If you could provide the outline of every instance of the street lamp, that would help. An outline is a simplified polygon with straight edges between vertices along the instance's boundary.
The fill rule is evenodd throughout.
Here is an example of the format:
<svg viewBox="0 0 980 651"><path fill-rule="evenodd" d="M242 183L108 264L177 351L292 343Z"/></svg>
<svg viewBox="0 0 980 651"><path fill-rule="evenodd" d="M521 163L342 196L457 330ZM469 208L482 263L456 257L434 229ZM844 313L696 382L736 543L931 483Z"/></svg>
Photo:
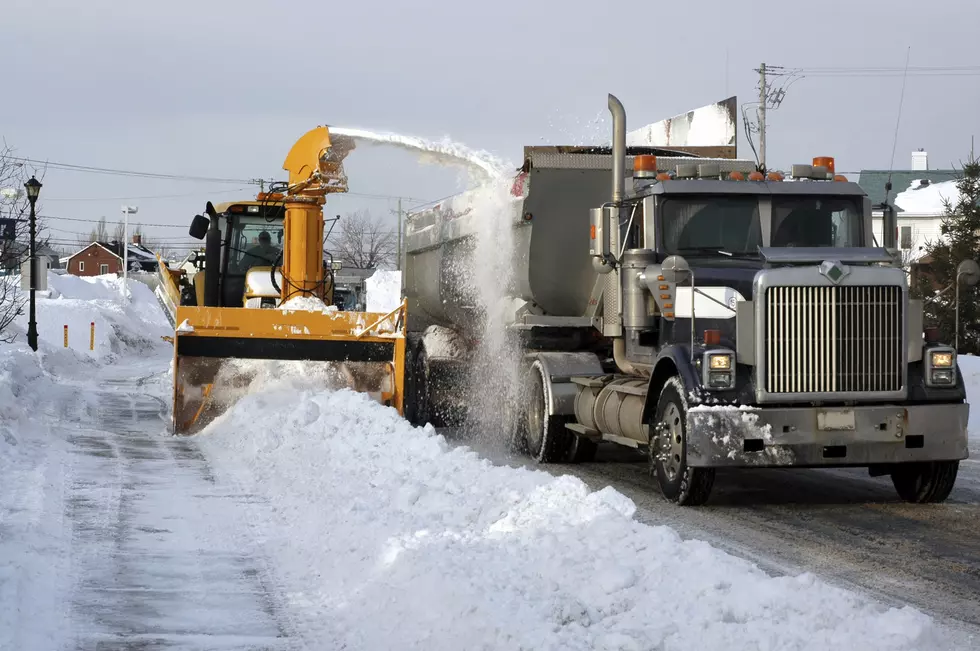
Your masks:
<svg viewBox="0 0 980 651"><path fill-rule="evenodd" d="M25 184L30 207L29 233L30 237L30 291L29 320L27 336L29 346L36 352L38 347L38 335L36 321L35 292L37 281L36 277L38 268L36 256L36 218L35 205L42 185L33 175Z"/></svg>
<svg viewBox="0 0 980 651"><path fill-rule="evenodd" d="M131 214L136 214L138 211L138 207L134 206L127 206L123 205L121 209L124 215L124 241L122 245L123 246L124 270L123 277L124 281L123 285L125 290L128 286L127 282L128 276L128 247L129 243L128 224L128 216Z"/></svg>

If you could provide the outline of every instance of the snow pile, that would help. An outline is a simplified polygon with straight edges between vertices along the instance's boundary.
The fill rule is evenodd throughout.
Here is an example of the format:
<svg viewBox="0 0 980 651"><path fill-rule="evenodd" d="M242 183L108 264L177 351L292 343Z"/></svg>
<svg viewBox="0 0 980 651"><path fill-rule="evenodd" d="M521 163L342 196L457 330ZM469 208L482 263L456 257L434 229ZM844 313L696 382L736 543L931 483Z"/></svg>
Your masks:
<svg viewBox="0 0 980 651"><path fill-rule="evenodd" d="M64 648L58 621L68 578L64 571L64 561L69 558L71 539L62 522L64 510L61 500L68 459L66 441L53 435L44 421L48 414L69 423L93 414L95 407L77 387L64 387L60 378L66 375L86 376L95 362L79 358L74 352L55 348L47 350L43 339L36 354L24 342L23 332L18 332L20 343L0 344L0 649L44 649Z"/></svg>
<svg viewBox="0 0 980 651"><path fill-rule="evenodd" d="M331 314L340 310L334 305L327 305L321 299L314 296L297 295L281 304L279 308L285 313L298 311L313 312L319 312L325 314Z"/></svg>
<svg viewBox="0 0 980 651"><path fill-rule="evenodd" d="M751 564L696 541L683 541L671 528L647 526L633 521L634 503L610 488L593 493L578 479L490 464L466 448L452 448L430 428L412 428L393 411L350 391L326 392L315 383L296 378L249 396L205 430L199 441L215 466L219 479L237 484L237 490L265 499L245 502L254 531L278 568L279 593L289 595L289 608L318 648L379 649L531 648L536 649L766 648L775 649L903 649L936 647L930 618L910 608L883 609L807 575L772 578Z"/></svg>
<svg viewBox="0 0 980 651"><path fill-rule="evenodd" d="M948 200L954 207L958 202L961 195L957 186L957 181L953 180L934 183L924 182L918 179L913 181L908 189L898 194L895 198L895 205L905 212L916 215L931 216L937 216L945 214L945 200Z"/></svg>
<svg viewBox="0 0 980 651"><path fill-rule="evenodd" d="M971 406L968 428L971 446L971 455L980 455L980 357L969 355L960 355L957 360L966 385L967 401Z"/></svg>
<svg viewBox="0 0 980 651"><path fill-rule="evenodd" d="M37 325L39 340L48 347L64 348L64 328L68 326L68 349L104 361L110 361L122 355L156 353L169 346L161 337L173 334L169 324L152 290L141 282L129 281L129 297L123 296L123 280L114 275L83 277L57 274L48 272L49 292L36 294ZM15 322L21 331L26 332L28 324L27 306ZM94 322L94 346L92 339L92 326Z"/></svg>
<svg viewBox="0 0 980 651"><path fill-rule="evenodd" d="M366 312L385 313L395 310L400 304L402 299L401 292L402 283L401 271L383 270L379 269L365 280L366 300Z"/></svg>

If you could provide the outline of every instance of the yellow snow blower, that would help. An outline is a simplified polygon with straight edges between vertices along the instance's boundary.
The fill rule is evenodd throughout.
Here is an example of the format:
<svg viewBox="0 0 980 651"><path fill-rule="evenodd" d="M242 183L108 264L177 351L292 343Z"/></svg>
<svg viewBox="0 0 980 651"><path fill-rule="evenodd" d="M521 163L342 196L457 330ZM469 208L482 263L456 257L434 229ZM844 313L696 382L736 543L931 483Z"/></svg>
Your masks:
<svg viewBox="0 0 980 651"><path fill-rule="evenodd" d="M342 161L354 147L352 139L330 135L327 127L317 127L296 141L283 163L290 178L251 200L206 206L205 215L195 215L189 231L192 237L205 240L203 269L199 259L190 270L171 269L160 259L158 296L174 327L174 385L172 430L176 435L196 432L224 410L249 374L236 360L265 360L326 362L340 385L371 394L379 401L404 413L405 301L387 314L344 311L332 305L335 265L324 251L324 219L322 209L328 194L348 191Z"/></svg>

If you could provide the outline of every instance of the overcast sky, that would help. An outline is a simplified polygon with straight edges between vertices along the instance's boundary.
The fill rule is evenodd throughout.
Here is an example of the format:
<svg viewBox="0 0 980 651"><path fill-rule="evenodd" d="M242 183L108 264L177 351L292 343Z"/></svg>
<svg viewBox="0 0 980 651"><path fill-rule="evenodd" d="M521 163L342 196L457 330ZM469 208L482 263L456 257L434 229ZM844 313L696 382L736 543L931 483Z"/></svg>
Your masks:
<svg viewBox="0 0 980 651"><path fill-rule="evenodd" d="M279 5L251 0L170 0L163 2L4 0L0 50L6 63L0 135L20 156L88 166L237 179L284 177L280 164L295 139L320 123L369 128L437 139L447 136L517 163L524 145L609 141L606 93L615 93L625 104L630 129L736 94L740 104L756 98L759 62L790 67L902 67L911 46L911 66L980 66L980 2L965 0L916 1L824 0L819 3L735 3L725 0L690 2L502 1L330 2L295 1ZM809 161L815 155L834 155L839 171L889 167L903 77L811 77L796 80L769 119L768 158L771 168ZM190 219L207 201L254 195L252 185L173 181L47 170L41 197L53 238L69 238L93 225L53 218L118 220L122 202L139 205L137 221L183 227L148 230L160 239L183 239ZM927 149L931 167L946 167L968 156L971 135L980 136L980 76L910 76L907 82L894 167L908 168L912 149ZM457 173L418 163L412 155L385 148L361 147L346 163L352 192L434 199L458 190ZM389 216L395 200L348 197L328 204L328 215L362 207ZM740 124L739 155L751 158Z"/></svg>

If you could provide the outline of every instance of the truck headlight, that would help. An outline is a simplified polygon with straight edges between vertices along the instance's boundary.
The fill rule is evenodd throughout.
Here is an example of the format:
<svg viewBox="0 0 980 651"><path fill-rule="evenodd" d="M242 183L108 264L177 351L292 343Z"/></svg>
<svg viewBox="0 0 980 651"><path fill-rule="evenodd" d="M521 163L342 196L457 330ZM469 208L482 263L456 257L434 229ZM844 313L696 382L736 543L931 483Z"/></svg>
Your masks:
<svg viewBox="0 0 980 651"><path fill-rule="evenodd" d="M728 390L734 387L735 382L734 365L734 352L725 350L709 350L704 353L702 367L702 383L708 390Z"/></svg>
<svg viewBox="0 0 980 651"><path fill-rule="evenodd" d="M709 362L709 369L714 371L721 370L726 371L731 369L732 357L728 352L723 354L708 354Z"/></svg>
<svg viewBox="0 0 980 651"><path fill-rule="evenodd" d="M925 384L930 387L950 387L956 384L955 360L956 354L952 348L930 348L925 359Z"/></svg>

